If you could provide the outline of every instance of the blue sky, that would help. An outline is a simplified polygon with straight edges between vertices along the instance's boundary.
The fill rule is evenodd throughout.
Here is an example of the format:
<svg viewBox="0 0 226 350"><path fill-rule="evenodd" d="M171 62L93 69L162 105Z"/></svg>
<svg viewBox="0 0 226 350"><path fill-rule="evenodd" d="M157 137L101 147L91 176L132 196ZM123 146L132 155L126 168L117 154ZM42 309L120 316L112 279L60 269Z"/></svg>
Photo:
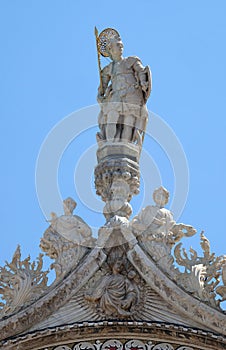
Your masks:
<svg viewBox="0 0 226 350"><path fill-rule="evenodd" d="M226 170L226 98L226 47L225 43L226 33L226 0L210 1L149 0L108 2L104 1L14 0L2 0L0 4L1 50L0 62L1 72L0 86L1 144L1 234L0 265L10 259L18 243L21 244L23 257L30 253L34 259L39 253L39 241L48 224L39 205L35 184L36 161L43 141L55 125L72 112L96 104L98 76L94 30L95 24L101 30L107 27L116 28L120 33L125 46L124 55L138 55L145 65L150 65L153 76L153 90L147 107L162 118L176 134L182 145L188 162L190 177L188 197L184 211L178 221L193 225L199 232L203 229L211 242L211 247L218 255L226 254L225 204L226 192L225 186ZM78 160L84 154L86 149L95 145L95 132L92 128L70 144L62 157L59 169L59 189L63 198L71 195L79 203L75 213L84 218L89 225L101 225L104 221L102 216L86 207L81 201L74 184L74 175ZM175 184L170 164L157 143L146 139L145 150L149 152L161 175L162 184L173 193ZM80 193L85 192L88 186L94 194L91 170L89 183L80 182ZM198 237L190 240L194 248L198 248ZM134 204L136 213L141 201L138 196ZM75 121L80 128L82 122L79 118ZM93 122L97 121L97 115L93 114ZM153 197L150 192L150 205ZM150 183L153 176L150 172ZM103 61L103 65L109 62Z"/></svg>

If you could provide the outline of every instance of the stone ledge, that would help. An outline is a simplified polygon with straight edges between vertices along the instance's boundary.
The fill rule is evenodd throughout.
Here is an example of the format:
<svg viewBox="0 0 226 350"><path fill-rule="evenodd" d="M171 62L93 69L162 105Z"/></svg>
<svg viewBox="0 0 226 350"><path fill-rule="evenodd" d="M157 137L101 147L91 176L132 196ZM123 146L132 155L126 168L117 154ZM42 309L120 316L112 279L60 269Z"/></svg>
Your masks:
<svg viewBox="0 0 226 350"><path fill-rule="evenodd" d="M77 342L84 341L107 340L113 338L120 340L136 339L149 341L164 342L172 344L176 347L183 346L189 346L195 349L206 350L216 350L226 349L226 338L221 335L208 332L198 329L191 328L173 324L129 321L125 322L101 321L103 322L86 322L59 326L21 335L17 337L1 342L1 349L13 350L44 349L53 347L61 344L71 346Z"/></svg>

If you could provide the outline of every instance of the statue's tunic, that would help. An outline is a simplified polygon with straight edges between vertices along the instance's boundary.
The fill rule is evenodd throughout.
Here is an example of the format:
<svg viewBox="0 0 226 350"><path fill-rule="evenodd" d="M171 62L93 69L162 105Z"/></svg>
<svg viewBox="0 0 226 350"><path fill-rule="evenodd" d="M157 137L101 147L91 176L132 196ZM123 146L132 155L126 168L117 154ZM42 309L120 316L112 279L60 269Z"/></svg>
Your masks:
<svg viewBox="0 0 226 350"><path fill-rule="evenodd" d="M128 57L116 62L112 62L107 66L103 69L102 74L103 84L103 88L107 90L105 95L108 102L124 102L129 103L136 104L140 106L144 105L145 101L140 82L146 81L146 76L145 69L142 65L140 60L136 57ZM107 89L107 87L110 80L111 80L111 86Z"/></svg>
<svg viewBox="0 0 226 350"><path fill-rule="evenodd" d="M147 98L146 93L143 92L142 88L142 84L148 82L147 66L144 68L139 58L135 57L126 57L128 58L123 58L119 61L113 61L102 70L102 78L104 97L102 101L101 110L99 117L99 124L104 138L114 138L116 135L116 129L114 129L114 125L124 125L124 130L126 125L132 128L134 127L141 132L145 132L145 127L147 123L148 115L147 109L145 104ZM128 141L132 141L133 137L132 131L128 132L124 136ZM121 132L123 128L119 127L118 132L118 137L121 138L122 136Z"/></svg>

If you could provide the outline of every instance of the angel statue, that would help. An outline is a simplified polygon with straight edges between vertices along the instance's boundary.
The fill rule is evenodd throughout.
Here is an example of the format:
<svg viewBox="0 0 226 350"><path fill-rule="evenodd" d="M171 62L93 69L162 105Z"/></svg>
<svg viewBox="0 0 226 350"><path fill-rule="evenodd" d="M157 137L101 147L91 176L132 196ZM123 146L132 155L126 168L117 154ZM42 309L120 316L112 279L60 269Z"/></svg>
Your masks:
<svg viewBox="0 0 226 350"><path fill-rule="evenodd" d="M133 232L145 249L152 257L156 261L161 261L161 264L168 268L171 266L172 260L171 251L172 247L184 237L191 237L197 232L192 226L181 223L176 223L171 211L165 208L165 206L168 202L169 198L169 192L163 187L161 186L153 192L153 199L156 205L149 205L143 209L141 211L138 215L133 218L131 225Z"/></svg>
<svg viewBox="0 0 226 350"><path fill-rule="evenodd" d="M100 105L101 109L98 122L99 122L100 131L97 135L97 140L117 141L134 142L132 143L142 144L148 118L148 112L146 107L146 103L151 91L151 74L148 66L144 67L138 57L132 56L124 58L122 55L123 51L123 44L119 34L115 29L107 28L101 32L99 36L96 29L97 46L100 77L100 84L97 99ZM100 65L100 55L111 58L111 62L101 70Z"/></svg>

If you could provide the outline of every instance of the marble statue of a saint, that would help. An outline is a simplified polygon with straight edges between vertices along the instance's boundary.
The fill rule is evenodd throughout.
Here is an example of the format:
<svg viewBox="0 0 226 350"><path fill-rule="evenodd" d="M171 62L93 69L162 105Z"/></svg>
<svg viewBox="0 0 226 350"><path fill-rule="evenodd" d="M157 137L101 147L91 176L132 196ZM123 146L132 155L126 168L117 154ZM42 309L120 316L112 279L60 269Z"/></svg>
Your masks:
<svg viewBox="0 0 226 350"><path fill-rule="evenodd" d="M123 44L117 31L108 28L101 33L99 37L99 43L100 53L104 56L109 56L112 62L103 68L100 73L101 84L99 86L97 99L100 104L101 108L99 116L99 124L101 131L98 135L100 140L133 142L141 144L145 130L148 118L146 103L151 91L151 74L148 66L144 67L139 58L134 56L125 58L122 56L123 48Z"/></svg>

